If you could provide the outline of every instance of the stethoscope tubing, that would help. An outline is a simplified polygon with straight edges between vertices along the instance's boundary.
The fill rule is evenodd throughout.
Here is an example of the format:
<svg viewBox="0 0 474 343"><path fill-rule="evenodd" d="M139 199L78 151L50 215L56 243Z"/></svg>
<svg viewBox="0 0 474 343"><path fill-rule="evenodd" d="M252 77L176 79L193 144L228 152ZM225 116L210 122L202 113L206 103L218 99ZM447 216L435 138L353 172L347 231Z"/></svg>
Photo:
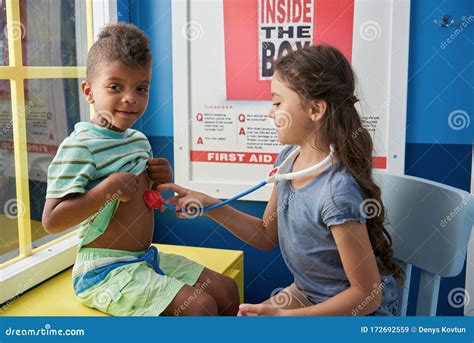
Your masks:
<svg viewBox="0 0 474 343"><path fill-rule="evenodd" d="M219 208L239 199L257 190L270 183L275 183L279 181L296 179L310 174L316 171L316 170L326 168L331 162L334 155L334 146L331 145L329 154L324 160L313 166L301 171L283 174L278 173L281 169L288 165L289 161L299 153L299 147L292 152L279 166L272 169L268 175L267 179L252 187L234 196L221 202L201 209L196 209L190 212L183 209L176 212L181 213L195 214L197 212L204 212ZM169 209L176 211L176 207L165 201L162 204Z"/></svg>

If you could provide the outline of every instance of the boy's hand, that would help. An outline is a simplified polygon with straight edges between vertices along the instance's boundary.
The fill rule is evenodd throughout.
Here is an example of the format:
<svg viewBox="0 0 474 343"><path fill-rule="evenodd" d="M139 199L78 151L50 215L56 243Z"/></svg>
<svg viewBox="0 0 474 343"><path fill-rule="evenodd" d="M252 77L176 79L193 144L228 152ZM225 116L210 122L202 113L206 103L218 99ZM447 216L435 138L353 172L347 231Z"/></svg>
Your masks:
<svg viewBox="0 0 474 343"><path fill-rule="evenodd" d="M168 183L157 186L156 190L161 193L166 190L171 190L178 194L165 200L171 205L175 205L176 209L176 216L180 218L193 218L198 216L202 214L202 209L209 206L219 202L219 200L211 197L203 193L193 191L179 186L175 184ZM163 212L167 207L163 206L159 209ZM183 210L183 212L179 211Z"/></svg>
<svg viewBox="0 0 474 343"><path fill-rule="evenodd" d="M117 194L118 198L121 202L128 202L134 193L138 191L139 187L139 177L133 173L123 172L118 172L110 175L107 179L111 186L113 192Z"/></svg>
<svg viewBox="0 0 474 343"><path fill-rule="evenodd" d="M148 167L147 172L148 175L155 184L158 185L171 182L173 173L172 169L168 160L164 158L151 158L147 159L147 163Z"/></svg>

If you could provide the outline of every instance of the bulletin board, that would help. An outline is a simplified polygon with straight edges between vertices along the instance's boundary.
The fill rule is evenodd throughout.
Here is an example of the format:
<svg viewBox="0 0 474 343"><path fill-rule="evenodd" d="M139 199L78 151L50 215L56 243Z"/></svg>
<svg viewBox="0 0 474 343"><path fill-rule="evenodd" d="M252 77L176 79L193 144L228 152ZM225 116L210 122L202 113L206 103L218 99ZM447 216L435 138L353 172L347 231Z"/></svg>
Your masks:
<svg viewBox="0 0 474 343"><path fill-rule="evenodd" d="M176 183L222 199L230 197L265 179L282 147L278 141L275 130L267 115L271 107L270 82L273 72L271 62L279 56L297 48L320 43L330 44L341 50L353 65L358 78L356 95L362 100L357 105L365 126L371 134L375 145L374 167L381 170L404 174L406 106L410 1L310 0L208 0L204 1L172 1L174 154ZM243 198L247 200L267 201L271 192L271 186L267 186Z"/></svg>

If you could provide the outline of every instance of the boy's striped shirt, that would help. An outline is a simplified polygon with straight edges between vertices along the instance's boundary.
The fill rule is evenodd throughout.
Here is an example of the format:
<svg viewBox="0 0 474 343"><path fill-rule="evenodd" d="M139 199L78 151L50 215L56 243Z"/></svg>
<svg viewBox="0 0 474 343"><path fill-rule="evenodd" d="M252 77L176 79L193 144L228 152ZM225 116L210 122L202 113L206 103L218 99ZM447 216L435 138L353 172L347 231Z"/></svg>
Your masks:
<svg viewBox="0 0 474 343"><path fill-rule="evenodd" d="M48 169L48 182L46 198L61 198L70 193L84 193L114 172L130 172L138 175L147 168L146 158L152 158L152 151L148 140L145 135L136 130L128 129L122 132L114 131L88 122L80 122L75 125L75 130L60 145L57 153Z"/></svg>

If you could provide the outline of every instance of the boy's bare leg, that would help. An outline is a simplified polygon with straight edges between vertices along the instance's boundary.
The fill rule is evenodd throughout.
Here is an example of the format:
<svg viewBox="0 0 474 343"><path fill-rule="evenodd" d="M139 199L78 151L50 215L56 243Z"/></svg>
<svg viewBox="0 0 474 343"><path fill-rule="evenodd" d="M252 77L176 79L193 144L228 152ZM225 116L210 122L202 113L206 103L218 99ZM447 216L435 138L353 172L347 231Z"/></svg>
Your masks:
<svg viewBox="0 0 474 343"><path fill-rule="evenodd" d="M240 302L238 287L232 278L221 274L206 268L205 267L197 282L194 286L197 289L202 289L214 299L217 305L219 315L226 316L236 316Z"/></svg>
<svg viewBox="0 0 474 343"><path fill-rule="evenodd" d="M162 313L163 316L218 316L218 308L216 302L211 295L206 292L193 287L192 286L184 285L180 290L172 301Z"/></svg>

